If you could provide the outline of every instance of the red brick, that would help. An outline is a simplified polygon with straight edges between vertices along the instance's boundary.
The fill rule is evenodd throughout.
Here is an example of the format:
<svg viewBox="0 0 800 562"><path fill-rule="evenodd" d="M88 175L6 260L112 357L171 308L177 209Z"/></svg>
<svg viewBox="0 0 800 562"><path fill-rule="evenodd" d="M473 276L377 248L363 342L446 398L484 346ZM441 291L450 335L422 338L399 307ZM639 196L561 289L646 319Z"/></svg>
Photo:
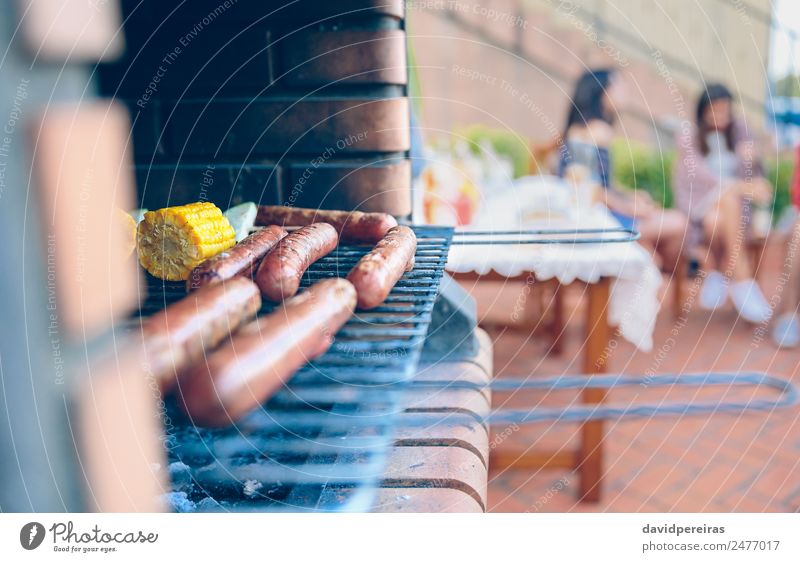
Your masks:
<svg viewBox="0 0 800 562"><path fill-rule="evenodd" d="M328 209L356 209L368 212L373 211L386 212L398 216L408 215L411 211L411 172L410 161L404 160L387 162L383 158L381 163L350 162L346 161L314 167L308 162L288 165L288 180L284 189L283 197L284 201L295 195L293 206ZM294 186L302 186L302 189L294 190ZM312 173L308 174L310 168Z"/></svg>
<svg viewBox="0 0 800 562"><path fill-rule="evenodd" d="M188 101L178 103L166 124L169 137L168 149L176 156L254 156L291 153L305 153L324 160L333 156L354 155L373 152L396 152L409 150L409 111L407 98L385 99L320 99L291 102L263 99L257 99L249 102L233 101Z"/></svg>
<svg viewBox="0 0 800 562"><path fill-rule="evenodd" d="M304 32L293 34L278 44L279 75L283 75L286 82L292 85L324 85L332 83L379 83L404 85L407 80L405 34L402 30L389 29L370 31L342 31Z"/></svg>
<svg viewBox="0 0 800 562"><path fill-rule="evenodd" d="M117 103L97 102L50 107L31 128L28 135L34 152L33 164L39 189L40 218L47 244L48 260L52 260L58 306L50 308L55 323L62 322L68 335L77 339L89 338L111 327L113 323L136 307L138 296L138 270L132 243L132 233L121 218L124 212L134 207L134 183L131 171L128 139L130 131L127 113Z"/></svg>

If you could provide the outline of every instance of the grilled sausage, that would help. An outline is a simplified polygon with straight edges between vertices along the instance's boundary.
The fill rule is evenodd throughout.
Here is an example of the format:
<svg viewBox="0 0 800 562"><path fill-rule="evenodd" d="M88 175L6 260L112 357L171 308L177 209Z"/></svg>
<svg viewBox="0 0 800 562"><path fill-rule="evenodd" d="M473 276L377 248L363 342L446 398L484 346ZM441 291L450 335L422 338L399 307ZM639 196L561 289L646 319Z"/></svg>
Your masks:
<svg viewBox="0 0 800 562"><path fill-rule="evenodd" d="M287 235L286 230L278 226L270 225L250 235L231 248L203 262L191 272L187 281L187 290L191 291L205 285L216 283L239 276L252 277L260 262L267 253L283 238Z"/></svg>
<svg viewBox="0 0 800 562"><path fill-rule="evenodd" d="M297 293L302 276L309 266L335 249L338 242L338 236L334 227L325 223L316 223L301 228L280 240L276 246L262 261L256 276L256 281L261 291L263 296L273 301L280 301Z"/></svg>
<svg viewBox="0 0 800 562"><path fill-rule="evenodd" d="M224 282L203 287L145 320L141 328L142 341L146 360L153 375L165 391L171 388L176 379L189 364L202 359L205 353L218 345L240 326L255 316L261 305L261 298L257 287L250 279L236 278Z"/></svg>
<svg viewBox="0 0 800 562"><path fill-rule="evenodd" d="M206 363L199 364L181 380L181 399L185 410L195 424L219 427L228 424L265 401L303 365L323 354L330 346L337 331L352 316L356 303L355 288L347 280L337 278L320 281L295 297L287 300L270 314L259 318L243 328L227 343L209 356Z"/></svg>
<svg viewBox="0 0 800 562"><path fill-rule="evenodd" d="M259 206L256 221L257 225L305 226L315 223L322 222L334 225L343 243L366 243L375 244L392 228L397 225L397 221L390 215L383 213L368 213L357 211L333 211L298 208L282 206Z"/></svg>
<svg viewBox="0 0 800 562"><path fill-rule="evenodd" d="M355 286L358 297L358 307L362 309L374 308L382 303L403 274L413 268L416 249L416 236L411 228L404 226L398 226L391 229L383 239L377 243L374 249L360 259L347 276L348 280Z"/></svg>

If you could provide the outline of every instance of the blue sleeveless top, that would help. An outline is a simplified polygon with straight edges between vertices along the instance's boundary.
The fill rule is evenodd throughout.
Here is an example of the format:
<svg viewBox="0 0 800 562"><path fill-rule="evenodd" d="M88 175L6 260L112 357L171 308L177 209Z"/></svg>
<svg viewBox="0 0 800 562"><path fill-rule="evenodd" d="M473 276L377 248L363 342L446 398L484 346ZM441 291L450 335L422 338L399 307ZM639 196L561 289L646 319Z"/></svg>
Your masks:
<svg viewBox="0 0 800 562"><path fill-rule="evenodd" d="M569 165L578 164L585 166L590 172L592 178L605 189L609 188L611 184L610 153L607 147L599 147L593 144L580 141L567 141L565 150L559 151L558 175L563 178ZM626 228L635 228L635 219L628 215L609 210L622 226Z"/></svg>
<svg viewBox="0 0 800 562"><path fill-rule="evenodd" d="M567 141L566 146L566 150L559 151L558 175L563 178L569 165L574 164L580 164L589 169L593 179L605 188L610 187L610 154L608 148L580 141Z"/></svg>

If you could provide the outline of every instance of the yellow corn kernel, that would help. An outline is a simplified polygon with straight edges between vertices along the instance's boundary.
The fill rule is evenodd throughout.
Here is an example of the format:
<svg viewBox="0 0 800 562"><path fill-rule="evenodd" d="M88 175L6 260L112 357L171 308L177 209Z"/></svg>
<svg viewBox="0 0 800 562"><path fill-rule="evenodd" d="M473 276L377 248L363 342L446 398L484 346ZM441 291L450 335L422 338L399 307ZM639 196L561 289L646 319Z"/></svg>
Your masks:
<svg viewBox="0 0 800 562"><path fill-rule="evenodd" d="M235 242L235 234L234 230L219 208L208 202L199 202L181 206L169 207L145 213L143 220L138 224L138 252L140 264L153 276L172 281L186 280L193 269L202 262L233 246Z"/></svg>

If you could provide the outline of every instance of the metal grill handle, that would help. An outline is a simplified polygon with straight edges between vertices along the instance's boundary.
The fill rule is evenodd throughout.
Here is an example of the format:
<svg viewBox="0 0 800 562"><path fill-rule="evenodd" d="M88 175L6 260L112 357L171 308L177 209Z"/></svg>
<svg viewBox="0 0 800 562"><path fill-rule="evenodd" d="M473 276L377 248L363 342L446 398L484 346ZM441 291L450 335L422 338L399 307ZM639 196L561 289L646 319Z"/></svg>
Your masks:
<svg viewBox="0 0 800 562"><path fill-rule="evenodd" d="M455 231L451 245L532 245L629 243L639 240L640 234L636 229L622 227L603 228L544 229L498 230L494 231L462 230ZM615 235L612 237L605 237L601 235Z"/></svg>
<svg viewBox="0 0 800 562"><path fill-rule="evenodd" d="M494 379L488 386L491 390L506 392L525 390L559 390L612 389L640 385L646 388L682 386L689 387L724 386L751 387L766 387L779 391L781 396L775 400L762 399L742 401L686 403L674 402L663 404L619 405L592 404L559 408L505 409L494 410L483 420L490 424L522 424L549 421L574 422L630 418L698 415L724 413L733 414L751 411L771 411L775 409L796 405L800 396L797 389L791 382L781 378L761 373L707 373L686 375L670 374L645 377L634 375L577 375L531 379ZM483 390L487 386L468 383L453 383L445 387L450 388L466 387Z"/></svg>

